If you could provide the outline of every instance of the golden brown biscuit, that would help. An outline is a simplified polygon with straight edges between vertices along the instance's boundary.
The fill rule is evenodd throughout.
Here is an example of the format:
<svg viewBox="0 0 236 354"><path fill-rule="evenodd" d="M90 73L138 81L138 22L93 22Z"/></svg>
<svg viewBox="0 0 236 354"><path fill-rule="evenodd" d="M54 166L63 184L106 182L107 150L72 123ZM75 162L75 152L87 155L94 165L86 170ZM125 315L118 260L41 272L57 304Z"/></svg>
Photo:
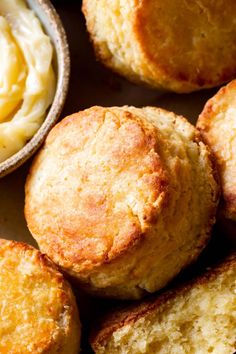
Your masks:
<svg viewBox="0 0 236 354"><path fill-rule="evenodd" d="M215 155L220 175L222 188L222 201L220 210L221 218L236 221L236 79L226 86L220 89L218 93L206 103L202 113L200 115L197 123L197 127L200 131L205 141L210 147Z"/></svg>
<svg viewBox="0 0 236 354"><path fill-rule="evenodd" d="M29 353L54 354L78 354L80 338L80 327L78 313L75 300L70 287L56 267L47 257L32 247L22 243L0 239L0 339L0 354L25 354Z"/></svg>
<svg viewBox="0 0 236 354"><path fill-rule="evenodd" d="M142 354L197 354L201 353L226 354L233 354L236 350L236 252L232 257L217 267L213 268L200 277L187 284L162 294L142 303L109 315L100 324L91 337L91 344L96 354Z"/></svg>
<svg viewBox="0 0 236 354"><path fill-rule="evenodd" d="M215 212L218 200L218 189L208 149L199 139L198 131L183 118L161 109L149 107L140 109L132 107L114 107L110 108L94 107L65 118L50 133L43 148L35 159L26 183L25 213L29 229L37 241L42 251L46 253L67 272L76 277L84 288L99 295L120 298L139 298L147 292L153 292L165 285L184 267L197 257L206 244L215 218Z"/></svg>
<svg viewBox="0 0 236 354"><path fill-rule="evenodd" d="M236 76L236 28L235 24L236 4L235 0L220 0L216 1L202 0L194 1L172 0L111 0L83 0L83 9L86 19L87 27L97 55L103 62L107 66L135 82L143 82L152 86L172 90L178 92L188 92L204 88L216 86L232 79Z"/></svg>

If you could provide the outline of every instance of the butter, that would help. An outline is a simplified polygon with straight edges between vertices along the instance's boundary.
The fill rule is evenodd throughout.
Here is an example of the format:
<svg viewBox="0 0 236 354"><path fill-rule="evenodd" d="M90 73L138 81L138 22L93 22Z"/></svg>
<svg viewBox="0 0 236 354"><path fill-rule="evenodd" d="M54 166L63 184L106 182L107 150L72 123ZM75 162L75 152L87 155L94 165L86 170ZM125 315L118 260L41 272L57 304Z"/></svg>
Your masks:
<svg viewBox="0 0 236 354"><path fill-rule="evenodd" d="M55 92L56 81L52 66L53 47L48 36L45 34L39 21L35 14L28 8L25 1L21 0L1 0L0 3L0 163L18 151L27 143L37 131L41 125L46 115L47 109L51 105Z"/></svg>

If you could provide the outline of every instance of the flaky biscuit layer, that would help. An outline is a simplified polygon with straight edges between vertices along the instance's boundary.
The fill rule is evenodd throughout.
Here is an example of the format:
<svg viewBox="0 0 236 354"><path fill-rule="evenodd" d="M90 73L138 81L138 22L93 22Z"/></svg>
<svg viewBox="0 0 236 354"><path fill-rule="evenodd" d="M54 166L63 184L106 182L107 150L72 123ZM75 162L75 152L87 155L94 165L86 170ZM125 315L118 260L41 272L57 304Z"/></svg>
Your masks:
<svg viewBox="0 0 236 354"><path fill-rule="evenodd" d="M215 178L215 173L207 147L200 141L198 133L194 127L184 119L164 110L148 107L141 109L130 107L114 107L110 108L94 107L68 117L56 126L49 135L45 145L34 161L26 186L25 215L31 232L39 244L40 248L65 270L78 279L81 285L89 291L105 296L124 298L136 298L161 288L185 266L194 260L205 246L215 219L215 212L218 201L218 188Z"/></svg>
<svg viewBox="0 0 236 354"><path fill-rule="evenodd" d="M219 85L234 78L236 74L236 28L235 24L236 4L234 0L221 0L214 2L207 0L190 1L176 0L168 0L164 1L156 0L133 0L129 1L123 0L83 0L83 11L85 15L87 27L98 58L103 61L105 65L131 80L137 82L142 82L158 88L167 89L179 92L188 92Z"/></svg>
<svg viewBox="0 0 236 354"><path fill-rule="evenodd" d="M51 354L78 354L80 338L80 324L75 300L70 287L56 267L48 258L37 250L30 246L22 243L0 239L0 339L0 354L26 354L30 353Z"/></svg>

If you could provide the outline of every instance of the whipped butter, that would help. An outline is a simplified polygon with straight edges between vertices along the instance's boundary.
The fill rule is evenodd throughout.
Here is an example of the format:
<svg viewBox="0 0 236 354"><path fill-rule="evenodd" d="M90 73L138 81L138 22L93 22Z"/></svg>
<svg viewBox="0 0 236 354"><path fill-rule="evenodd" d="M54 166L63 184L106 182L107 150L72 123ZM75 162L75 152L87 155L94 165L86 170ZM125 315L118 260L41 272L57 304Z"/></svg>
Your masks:
<svg viewBox="0 0 236 354"><path fill-rule="evenodd" d="M26 2L23 0L0 0L0 162L2 162L22 148L38 130L44 119L48 108L52 102L55 92L55 88L56 82L52 66L53 48L49 37L45 34L39 21L34 12L28 9Z"/></svg>

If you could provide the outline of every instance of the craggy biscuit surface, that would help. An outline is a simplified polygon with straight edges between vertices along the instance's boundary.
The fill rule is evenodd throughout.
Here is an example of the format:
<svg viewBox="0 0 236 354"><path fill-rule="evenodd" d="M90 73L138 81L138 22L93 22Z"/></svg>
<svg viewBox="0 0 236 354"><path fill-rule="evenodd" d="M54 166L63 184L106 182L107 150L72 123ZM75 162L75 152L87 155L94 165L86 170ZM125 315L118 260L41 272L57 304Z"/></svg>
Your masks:
<svg viewBox="0 0 236 354"><path fill-rule="evenodd" d="M91 344L96 354L180 354L198 354L202 353L225 354L233 354L236 350L236 252L230 258L218 266L211 269L203 275L180 287L173 289L142 303L113 313L104 318L91 336Z"/></svg>
<svg viewBox="0 0 236 354"><path fill-rule="evenodd" d="M236 76L236 22L235 18L236 10L236 2L232 0L220 0L216 1L202 0L195 1L171 0L133 0L129 1L123 0L83 0L83 11L85 15L87 27L97 55L107 66L130 79L134 81L146 83L153 86L173 90L177 92L189 92L203 88L216 86L232 79Z"/></svg>
<svg viewBox="0 0 236 354"><path fill-rule="evenodd" d="M236 79L224 87L220 89L216 95L207 102L202 113L200 115L197 123L197 127L200 131L205 141L210 147L216 157L221 180L222 190L222 195L221 212L224 217L231 220L236 221Z"/></svg>
<svg viewBox="0 0 236 354"><path fill-rule="evenodd" d="M26 354L30 353L37 354L78 354L80 337L80 327L78 314L74 297L69 286L55 266L47 257L34 248L22 243L0 239L0 348L0 354Z"/></svg>
<svg viewBox="0 0 236 354"><path fill-rule="evenodd" d="M185 266L196 258L206 244L215 218L215 211L218 200L218 189L208 149L199 139L198 133L194 127L184 119L164 110L148 107L141 109L130 107L114 107L110 108L94 107L66 118L51 131L44 146L33 163L26 185L25 213L29 229L43 251L65 270L78 279L84 288L99 295L122 298L136 298L161 288Z"/></svg>

